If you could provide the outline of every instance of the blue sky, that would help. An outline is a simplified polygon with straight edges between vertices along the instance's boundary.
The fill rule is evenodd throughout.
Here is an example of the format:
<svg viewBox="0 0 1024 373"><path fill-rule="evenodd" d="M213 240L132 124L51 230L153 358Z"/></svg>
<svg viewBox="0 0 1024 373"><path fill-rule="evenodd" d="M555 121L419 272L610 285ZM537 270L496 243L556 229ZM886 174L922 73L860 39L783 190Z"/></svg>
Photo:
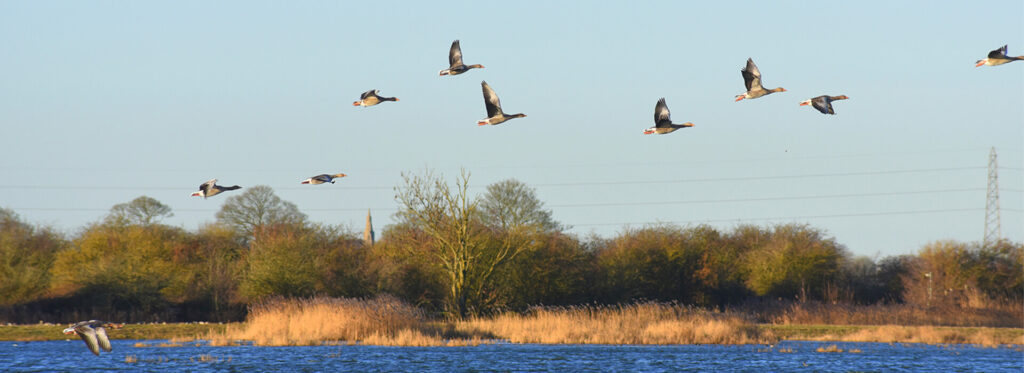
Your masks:
<svg viewBox="0 0 1024 373"><path fill-rule="evenodd" d="M924 243L944 239L979 241L983 233L988 151L994 146L999 154L1003 236L1022 241L1022 165L1024 158L1024 62L975 69L974 62L1006 43L1011 55L1024 55L1024 5L1018 1L994 1L983 4L918 2L519 2L375 3L319 2L23 2L0 2L0 124L0 203L30 221L71 232L103 217L111 206L146 194L175 209L167 223L193 229L210 221L230 193L205 200L188 196L200 183L215 177L224 185L268 185L316 221L361 229L368 208L379 230L390 222L402 173L431 169L453 180L463 168L471 173L472 194L495 182L512 177L531 185L556 218L575 233L607 236L648 223L709 224L727 230L738 224L805 223L824 229L857 255L883 256L915 252ZM765 86L788 90L754 100L732 101L745 90L739 71L749 56L760 66ZM495 88L506 112L529 115L498 126L475 126L485 116L480 80ZM664 96L676 122L693 122L697 126L662 136L641 135L653 122L653 107ZM461 39L465 62L487 66L455 77L438 77L454 39ZM850 96L834 105L838 115L828 117L797 103L822 94ZM350 104L369 88L402 100L363 109ZM351 175L332 185L299 185L308 176L339 172Z"/></svg>

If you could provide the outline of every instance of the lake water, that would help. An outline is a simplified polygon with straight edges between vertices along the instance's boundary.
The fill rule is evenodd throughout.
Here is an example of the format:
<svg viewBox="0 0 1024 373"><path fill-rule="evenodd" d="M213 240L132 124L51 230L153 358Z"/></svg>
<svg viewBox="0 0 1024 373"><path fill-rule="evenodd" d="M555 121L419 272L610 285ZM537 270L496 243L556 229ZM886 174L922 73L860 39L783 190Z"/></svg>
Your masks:
<svg viewBox="0 0 1024 373"><path fill-rule="evenodd" d="M332 371L604 371L722 371L782 372L801 371L887 371L970 372L1024 372L1024 353L1021 346L990 348L962 345L944 345L810 342L786 341L774 346L754 345L723 346L717 345L634 346L610 345L527 345L500 343L466 347L389 347L367 346L264 347L246 346L218 347L190 344L180 347L134 347L134 340L114 340L112 353L103 353L98 357L91 354L81 340L30 342L0 341L0 372L21 371L82 371L105 370L174 372L179 371L243 372L260 371L299 372ZM818 347L836 346L844 352L817 352ZM141 341L155 346L166 341ZM128 356L134 356L138 361L126 362Z"/></svg>

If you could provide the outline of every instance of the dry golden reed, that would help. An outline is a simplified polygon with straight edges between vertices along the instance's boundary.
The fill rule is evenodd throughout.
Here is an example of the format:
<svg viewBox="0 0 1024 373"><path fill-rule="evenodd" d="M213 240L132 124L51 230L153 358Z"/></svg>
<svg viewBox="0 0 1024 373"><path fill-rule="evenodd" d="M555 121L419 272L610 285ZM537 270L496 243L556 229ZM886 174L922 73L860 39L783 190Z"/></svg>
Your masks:
<svg viewBox="0 0 1024 373"><path fill-rule="evenodd" d="M212 347L252 342L264 346L303 345L344 345L361 344L395 346L473 346L498 340L514 343L566 344L775 344L779 339L770 326L757 326L738 313L716 312L669 303L651 302L617 306L590 306L559 308L535 308L523 313L507 312L491 316L444 322L427 320L420 310L393 297L383 296L371 299L312 298L308 299L271 299L253 306L245 323L228 326L224 332L210 334L206 338ZM899 342L935 344L966 343L988 346L1024 345L1024 335L1019 329L881 325L852 328L838 328L829 334L818 334L796 337L810 340L860 342ZM172 341L171 345L181 345L180 341ZM797 313L809 310L803 307Z"/></svg>
<svg viewBox="0 0 1024 373"><path fill-rule="evenodd" d="M840 353L844 351L838 347L837 345L833 344L826 347L818 347L815 352L824 353Z"/></svg>
<svg viewBox="0 0 1024 373"><path fill-rule="evenodd" d="M1024 335L1007 333L999 328L956 328L925 326L912 326L885 325L858 330L847 335L837 336L827 335L820 338L824 340L835 340L849 342L917 343L934 344L974 344L991 347L1010 344L1024 344Z"/></svg>
<svg viewBox="0 0 1024 373"><path fill-rule="evenodd" d="M1020 328L1024 327L1024 303L1015 301L985 302L986 308L972 308L946 304L929 307L901 304L856 305L840 304L826 304L818 302L797 302L786 305L756 304L749 307L761 322L789 325L795 324L812 325L933 325L975 327L1001 327Z"/></svg>
<svg viewBox="0 0 1024 373"><path fill-rule="evenodd" d="M353 299L320 297L307 299L295 299L273 298L252 306L246 322L239 327L229 328L223 333L209 335L210 345L229 345L238 340L248 340L258 345L271 346L298 345L317 345L327 341L373 341L379 344L398 344L386 341L396 340L413 345L423 345L426 338L419 330L423 322L423 315L418 309L390 296L381 296L371 299ZM435 344L441 343L439 337Z"/></svg>
<svg viewBox="0 0 1024 373"><path fill-rule="evenodd" d="M648 302L622 306L553 308L538 308L524 314L508 312L493 317L473 318L456 323L456 330L469 335L487 335L514 343L567 344L734 344L771 343L776 340L770 333L762 332L755 326L736 316L694 309L674 304Z"/></svg>

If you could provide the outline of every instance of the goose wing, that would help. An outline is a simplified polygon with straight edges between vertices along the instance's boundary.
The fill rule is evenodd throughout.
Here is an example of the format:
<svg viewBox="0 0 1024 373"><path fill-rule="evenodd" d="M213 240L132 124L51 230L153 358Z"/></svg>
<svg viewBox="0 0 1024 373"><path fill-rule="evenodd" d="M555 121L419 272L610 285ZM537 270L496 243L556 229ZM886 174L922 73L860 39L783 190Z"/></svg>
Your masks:
<svg viewBox="0 0 1024 373"><path fill-rule="evenodd" d="M312 177L312 179L318 180L324 182L330 182L332 178L332 176L327 174L322 174Z"/></svg>
<svg viewBox="0 0 1024 373"><path fill-rule="evenodd" d="M199 186L199 190L204 192L204 193L209 191L216 183L218 179L212 179L208 181L203 183Z"/></svg>
<svg viewBox="0 0 1024 373"><path fill-rule="evenodd" d="M747 64L745 68L741 70L741 71L747 91L751 91L758 88L762 88L761 79L761 74L756 66L752 60L752 58L748 58Z"/></svg>
<svg viewBox="0 0 1024 373"><path fill-rule="evenodd" d="M361 94L360 98L361 100L365 100L367 98L372 96L376 96L380 90L372 89Z"/></svg>
<svg viewBox="0 0 1024 373"><path fill-rule="evenodd" d="M988 58L1005 58L1007 54L1008 50L1007 45L1002 46L1002 47L992 51L988 53Z"/></svg>
<svg viewBox="0 0 1024 373"><path fill-rule="evenodd" d="M482 88L486 108L488 117L493 117L497 115L502 113L499 99L494 90L484 81L481 82Z"/></svg>
<svg viewBox="0 0 1024 373"><path fill-rule="evenodd" d="M91 326L87 325L82 325L75 328L76 333L78 334L85 343L89 350L94 354L98 356L99 354L99 346L97 340L97 334L95 330Z"/></svg>
<svg viewBox="0 0 1024 373"><path fill-rule="evenodd" d="M462 59L462 54L459 40L455 40L452 44L450 49L449 56L449 61L451 68L463 64Z"/></svg>
<svg viewBox="0 0 1024 373"><path fill-rule="evenodd" d="M100 326L94 328L96 339L100 348L107 352L112 352L112 347L110 341L104 327Z"/></svg>
<svg viewBox="0 0 1024 373"><path fill-rule="evenodd" d="M671 122L670 113L666 103L665 98L661 98L657 103L655 109L655 113L654 118L656 127L664 127L668 126Z"/></svg>
<svg viewBox="0 0 1024 373"><path fill-rule="evenodd" d="M812 106L820 112L824 114L835 114L835 113L831 104L831 100L829 96L819 96L812 99L811 102Z"/></svg>

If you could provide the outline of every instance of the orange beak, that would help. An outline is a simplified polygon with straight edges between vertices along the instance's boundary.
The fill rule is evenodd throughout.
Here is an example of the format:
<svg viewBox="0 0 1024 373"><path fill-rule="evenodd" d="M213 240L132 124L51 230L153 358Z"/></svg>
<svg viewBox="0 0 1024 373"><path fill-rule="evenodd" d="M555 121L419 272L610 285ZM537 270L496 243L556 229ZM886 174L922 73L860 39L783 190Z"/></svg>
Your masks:
<svg viewBox="0 0 1024 373"><path fill-rule="evenodd" d="M986 60L981 60L977 62L976 67L979 67L983 65L988 61Z"/></svg>
<svg viewBox="0 0 1024 373"><path fill-rule="evenodd" d="M744 99L746 97L744 96L740 95L742 96L740 96L734 100L737 102Z"/></svg>
<svg viewBox="0 0 1024 373"><path fill-rule="evenodd" d="M353 106L360 106L360 101L355 101L357 102L353 102Z"/></svg>
<svg viewBox="0 0 1024 373"><path fill-rule="evenodd" d="M809 105L809 102L802 102L798 105L803 106Z"/></svg>

